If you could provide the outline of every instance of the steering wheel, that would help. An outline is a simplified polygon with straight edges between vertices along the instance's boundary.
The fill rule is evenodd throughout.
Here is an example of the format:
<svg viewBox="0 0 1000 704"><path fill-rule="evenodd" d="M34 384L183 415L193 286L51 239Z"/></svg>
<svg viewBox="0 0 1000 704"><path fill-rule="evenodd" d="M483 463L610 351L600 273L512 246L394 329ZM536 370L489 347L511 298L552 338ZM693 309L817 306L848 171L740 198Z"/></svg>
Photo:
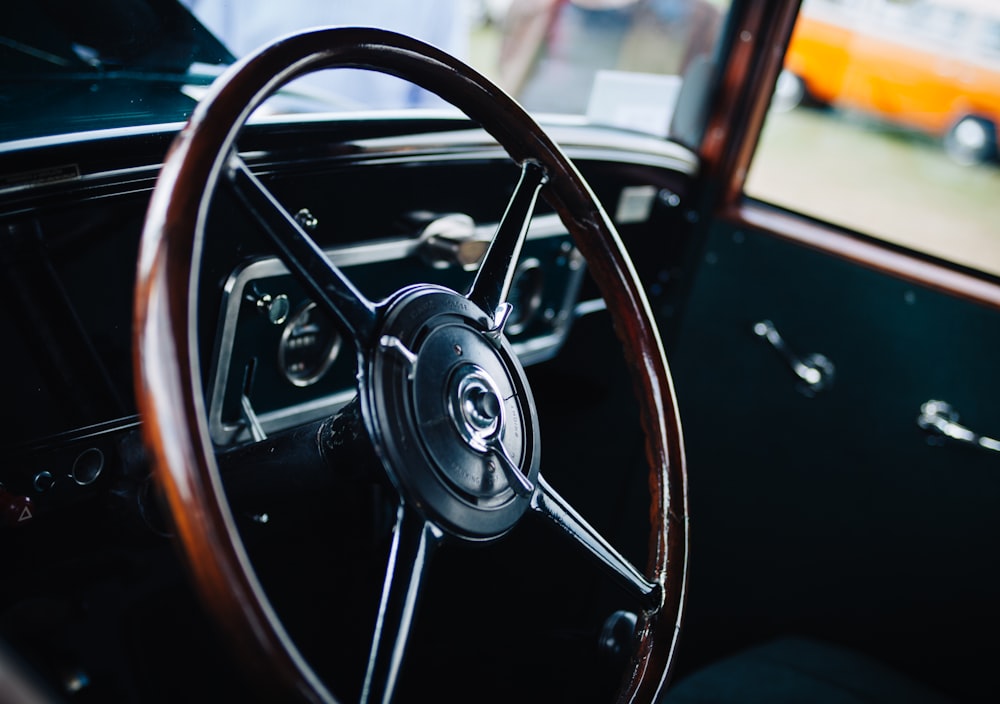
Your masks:
<svg viewBox="0 0 1000 704"><path fill-rule="evenodd" d="M249 663L306 701L333 702L336 698L302 656L265 595L238 535L209 435L198 361L195 290L209 201L216 188L230 188L261 224L283 261L315 301L353 338L357 352L360 445L370 448L397 499L392 541L362 692L362 701L391 701L431 555L439 545L500 540L529 511L549 519L642 604L618 700L651 702L666 685L680 624L687 564L687 507L683 445L672 384L662 344L638 278L614 226L573 164L518 104L480 74L444 52L406 36L370 28L328 28L289 35L237 63L215 82L171 147L152 195L141 243L135 301L135 354L138 403L156 478L170 512L176 536L200 594ZM409 285L379 303L368 300L326 256L234 151L236 136L250 114L274 91L294 78L321 68L364 68L394 75L436 93L479 123L521 167L522 175L468 293L427 284ZM548 484L543 474L537 413L527 377L504 333L508 293L538 193L561 215L602 294L630 368L645 435L651 500L647 563L643 571L630 563ZM296 436L295 456L311 453L330 472L341 471L329 457L336 417L311 437Z"/></svg>

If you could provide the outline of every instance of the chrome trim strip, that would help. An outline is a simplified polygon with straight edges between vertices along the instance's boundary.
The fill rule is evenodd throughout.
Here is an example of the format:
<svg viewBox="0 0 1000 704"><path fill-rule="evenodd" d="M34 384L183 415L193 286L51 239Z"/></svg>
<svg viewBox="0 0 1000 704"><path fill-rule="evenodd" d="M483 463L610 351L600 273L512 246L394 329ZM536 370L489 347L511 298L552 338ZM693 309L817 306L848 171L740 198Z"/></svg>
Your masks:
<svg viewBox="0 0 1000 704"><path fill-rule="evenodd" d="M88 440L109 436L140 427L142 421L138 415L130 415L75 429L57 433L32 440L23 444L3 448L9 455L18 457L26 454L43 450L61 448Z"/></svg>
<svg viewBox="0 0 1000 704"><path fill-rule="evenodd" d="M678 144L657 137L580 124L546 125L545 130L571 158L580 159L612 158L617 161L649 164L676 170L686 174L693 174L697 170L698 160L694 152ZM466 150L460 156L467 157L467 152L507 155L483 129L466 130L361 140L354 143L360 150L360 157L386 153L425 157L432 154L453 154L458 149Z"/></svg>
<svg viewBox="0 0 1000 704"><path fill-rule="evenodd" d="M691 176L697 171L699 162L696 154L684 146L658 137L594 126L568 118L557 122L546 123L545 129L571 159L619 162L667 169ZM506 152L481 128L468 128L392 137L386 137L343 142L353 147L335 155L327 154L307 161L330 163L382 163L462 160L467 159L507 159ZM182 124L129 127L0 142L0 157L13 153L140 137L170 137L180 131ZM125 178L135 181L156 179L160 165L152 163L133 167L90 172L82 171L78 179L67 184L75 186ZM305 116L256 122L258 126L313 128L361 121L358 115L346 116ZM420 118L467 125L469 121L446 112L430 111L406 118L402 115L373 113L367 117L388 122L413 120L418 130ZM273 160L283 164L280 153L250 150L242 154L249 163ZM0 195L30 193L51 184L16 184L0 190Z"/></svg>
<svg viewBox="0 0 1000 704"><path fill-rule="evenodd" d="M184 123L179 122L100 129L40 137L28 138L0 142L0 156L6 153L79 144L83 142L95 142L105 140L113 140L131 137L154 136L178 132L184 127Z"/></svg>

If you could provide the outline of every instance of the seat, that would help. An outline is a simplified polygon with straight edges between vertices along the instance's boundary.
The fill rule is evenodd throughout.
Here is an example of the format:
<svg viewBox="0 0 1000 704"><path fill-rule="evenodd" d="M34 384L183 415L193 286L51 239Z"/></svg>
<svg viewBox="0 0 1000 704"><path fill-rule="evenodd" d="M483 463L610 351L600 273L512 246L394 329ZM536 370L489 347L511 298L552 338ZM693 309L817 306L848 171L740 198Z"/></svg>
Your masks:
<svg viewBox="0 0 1000 704"><path fill-rule="evenodd" d="M852 704L869 703L943 704L955 701L911 679L869 656L843 647L807 638L785 637L758 645L682 677L669 688L661 704Z"/></svg>

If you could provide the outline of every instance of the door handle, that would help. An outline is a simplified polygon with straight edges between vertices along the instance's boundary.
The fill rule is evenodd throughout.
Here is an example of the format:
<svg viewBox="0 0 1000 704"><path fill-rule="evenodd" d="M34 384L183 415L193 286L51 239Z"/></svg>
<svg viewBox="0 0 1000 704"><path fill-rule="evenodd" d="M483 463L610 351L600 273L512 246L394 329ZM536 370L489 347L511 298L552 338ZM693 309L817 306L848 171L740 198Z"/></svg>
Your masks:
<svg viewBox="0 0 1000 704"><path fill-rule="evenodd" d="M921 407L917 422L919 427L935 437L951 439L961 443L975 446L989 451L1000 452L1000 440L979 434L958 423L959 415L949 403L939 400L927 400Z"/></svg>
<svg viewBox="0 0 1000 704"><path fill-rule="evenodd" d="M768 342L785 360L793 372L800 379L799 390L805 395L811 397L820 391L829 387L833 382L835 370L833 363L824 355L817 353L810 353L800 356L793 352L770 320L763 320L753 326L754 333Z"/></svg>

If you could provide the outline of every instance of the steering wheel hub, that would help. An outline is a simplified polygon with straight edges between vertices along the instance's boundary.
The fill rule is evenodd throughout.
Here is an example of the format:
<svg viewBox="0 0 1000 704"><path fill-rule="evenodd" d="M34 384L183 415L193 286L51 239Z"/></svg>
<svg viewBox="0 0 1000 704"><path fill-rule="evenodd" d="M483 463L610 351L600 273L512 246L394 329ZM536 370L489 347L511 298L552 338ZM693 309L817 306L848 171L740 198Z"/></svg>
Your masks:
<svg viewBox="0 0 1000 704"><path fill-rule="evenodd" d="M506 340L488 334L490 317L461 294L430 285L403 289L388 305L379 337L383 342L370 357L367 390L367 420L387 474L408 503L448 531L467 540L487 540L501 536L513 527L529 505L511 486L497 452L499 443L529 481L537 475L539 462L538 428L531 412L531 397L524 371Z"/></svg>

